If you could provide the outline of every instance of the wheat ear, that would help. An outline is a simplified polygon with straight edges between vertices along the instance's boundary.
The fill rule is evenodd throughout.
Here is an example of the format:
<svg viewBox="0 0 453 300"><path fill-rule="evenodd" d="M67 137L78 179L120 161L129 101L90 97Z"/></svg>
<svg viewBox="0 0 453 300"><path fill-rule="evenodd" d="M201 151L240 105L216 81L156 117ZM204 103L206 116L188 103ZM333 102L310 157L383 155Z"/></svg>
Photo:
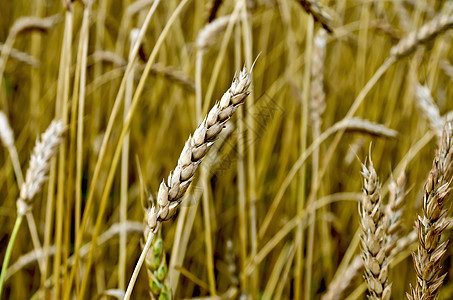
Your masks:
<svg viewBox="0 0 453 300"><path fill-rule="evenodd" d="M25 181L21 186L20 197L18 200L17 207L18 214L24 214L31 208L33 201L33 197L41 190L42 186L47 179L46 175L50 167L51 160L56 153L61 142L66 128L61 121L52 121L47 130L41 135L41 141L37 140L36 144L31 155L29 167L27 171Z"/></svg>
<svg viewBox="0 0 453 300"><path fill-rule="evenodd" d="M407 294L408 299L412 300L421 299L436 299L439 290L447 273L440 275L441 269L441 261L442 257L446 251L448 241L440 243L441 233L449 225L445 218L448 212L448 207L444 206L447 200L450 192L450 184L452 180L453 150L453 123L447 122L444 127L441 143L439 148L436 152L432 167L424 187L423 206L423 215L418 217L416 224L419 243L417 253L412 253L413 261L417 277L417 283L414 287L410 285L410 293Z"/></svg>
<svg viewBox="0 0 453 300"><path fill-rule="evenodd" d="M176 168L169 175L167 181L163 180L160 185L157 198L157 208L154 214L150 214L148 218L148 224L151 229L155 229L157 222L169 220L175 213L181 202L181 198L185 193L193 179L194 174L202 160L224 127L225 124L236 110L240 104L242 104L250 92L251 76L249 72L244 68L234 79L230 88L225 92L220 101L215 104L201 123L194 132L193 136L189 136L180 156Z"/></svg>
<svg viewBox="0 0 453 300"><path fill-rule="evenodd" d="M151 245L155 232L158 230L160 222L168 220L173 216L181 203L183 197L193 179L193 176L199 165L232 115L250 93L249 89L251 84L251 73L244 68L234 79L230 87L224 94L221 99L211 109L208 114L195 131L193 135L189 137L181 153L176 168L169 175L167 181L163 180L160 185L157 197L157 205L150 208L146 211L146 221L150 231L147 237L146 243L139 259L136 265L130 281L127 288L124 300L129 300L140 269Z"/></svg>
<svg viewBox="0 0 453 300"><path fill-rule="evenodd" d="M0 277L0 299L3 289L7 270L15 240L24 216L31 210L33 198L41 189L46 179L46 175L50 167L50 162L52 158L56 153L61 142L63 134L66 129L61 121L53 121L45 132L42 134L41 141L37 140L35 147L31 156L29 168L28 168L25 181L21 186L20 196L17 202L17 215L13 230L6 251L2 266Z"/></svg>
<svg viewBox="0 0 453 300"><path fill-rule="evenodd" d="M386 254L389 258L389 263L392 258L391 254L393 249L396 247L398 242L401 242L400 235L401 217L404 206L405 186L405 174L403 171L396 181L392 179L389 185L389 202L385 209L384 218L384 226L387 234L386 249ZM363 262L359 254L352 261L342 275L335 278L329 285L327 292L322 297L323 300L338 300L343 299L357 277L360 273L363 267ZM407 245L412 241L409 239L401 248L407 247ZM393 251L393 253L398 253L397 251Z"/></svg>
<svg viewBox="0 0 453 300"><path fill-rule="evenodd" d="M390 54L398 59L411 54L415 50L418 45L423 44L434 38L438 35L447 30L453 27L453 15L439 15L429 22L424 25L419 29L411 32L396 45L391 48Z"/></svg>
<svg viewBox="0 0 453 300"><path fill-rule="evenodd" d="M361 220L361 224L363 231L361 235L362 247L362 257L365 269L365 278L368 286L369 294L369 299L390 299L391 291L391 284L389 284L387 278L389 265L388 264L388 259L386 255L386 234L384 226L384 220L382 210L382 204L380 192L381 187L370 157L368 167L362 163L363 189L363 194L361 202L359 202L359 212Z"/></svg>

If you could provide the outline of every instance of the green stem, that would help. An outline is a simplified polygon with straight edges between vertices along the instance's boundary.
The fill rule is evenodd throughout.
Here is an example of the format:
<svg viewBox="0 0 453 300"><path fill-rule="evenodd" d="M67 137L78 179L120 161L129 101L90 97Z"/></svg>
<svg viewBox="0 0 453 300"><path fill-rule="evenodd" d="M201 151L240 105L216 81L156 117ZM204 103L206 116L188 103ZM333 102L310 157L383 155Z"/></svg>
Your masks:
<svg viewBox="0 0 453 300"><path fill-rule="evenodd" d="M14 227L12 232L11 237L8 243L4 260L2 266L0 277L0 300L2 295L5 280L6 276L6 273L14 244L21 224L23 219L23 215L18 215L16 219Z"/></svg>

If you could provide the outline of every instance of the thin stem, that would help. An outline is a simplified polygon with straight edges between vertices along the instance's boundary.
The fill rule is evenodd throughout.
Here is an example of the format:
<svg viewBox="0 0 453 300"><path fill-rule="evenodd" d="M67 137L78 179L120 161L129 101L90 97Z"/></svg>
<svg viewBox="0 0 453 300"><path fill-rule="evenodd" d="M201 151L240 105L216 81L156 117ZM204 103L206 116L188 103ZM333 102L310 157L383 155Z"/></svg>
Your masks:
<svg viewBox="0 0 453 300"><path fill-rule="evenodd" d="M23 174L21 168L17 151L16 147L14 145L10 147L8 147L8 149L13 167L19 187L23 184L24 180Z"/></svg>
<svg viewBox="0 0 453 300"><path fill-rule="evenodd" d="M130 134L128 133L125 138L123 145L121 161L121 171L120 194L120 220L121 226L119 248L119 261L118 271L119 289L124 290L125 286L126 274L127 232L126 234L128 191L129 147ZM135 63L127 80L124 104L124 119L125 119L130 108L130 105L133 94L134 83ZM131 37L131 52L135 42L135 38Z"/></svg>
<svg viewBox="0 0 453 300"><path fill-rule="evenodd" d="M238 193L237 197L238 205L237 204L238 212L238 226L240 246L240 262L241 270L245 270L247 259L247 227L246 204L245 179L245 165L244 161L245 151L245 132L244 109L243 107L238 107L238 117L237 121L238 131L237 135L238 153L237 167L238 177ZM240 27L235 27L235 60L236 68L240 70L241 64L241 36ZM241 271L240 277L241 285L246 291L248 288L248 278L244 271Z"/></svg>
<svg viewBox="0 0 453 300"><path fill-rule="evenodd" d="M250 219L250 241L251 251L250 256L254 257L258 250L256 206L257 197L256 176L255 144L253 140L256 129L256 107L254 99L254 91L252 89L250 94L246 103L246 108L247 112L246 117L247 125L247 131L246 142L248 146L247 153L247 169L249 211ZM252 69L253 59L252 55L253 49L253 40L252 31L249 18L247 11L247 5L245 0L243 0L242 5L241 16L242 26L241 26L243 38L245 60L248 67ZM251 295L254 299L258 297L259 273L259 269L251 275Z"/></svg>
<svg viewBox="0 0 453 300"><path fill-rule="evenodd" d="M314 25L314 20L311 16L308 18L305 54L305 65L303 77L302 109L301 128L301 153L305 152L307 147L308 133L308 115L310 91L311 64L312 62L313 37ZM301 280L303 261L303 255L305 239L302 224L299 224L296 235L300 243L296 245L296 272L298 272L299 278ZM297 206L297 211L299 215L303 210L305 206L306 197L305 193L306 187L305 181L306 177L306 169L305 164L300 170L299 192ZM309 248L307 252L306 265L305 288L304 298L308 300L310 296L312 253ZM298 280L296 283L296 299L302 299L302 294L300 290L301 284Z"/></svg>
<svg viewBox="0 0 453 300"><path fill-rule="evenodd" d="M155 234L158 230L160 226L159 222L154 230L155 231L150 231L148 235L146 243L143 249L138 261L137 262L130 280L123 300L129 300L131 296L132 292L133 289L138 276L144 261L147 253L150 248L153 239Z"/></svg>
<svg viewBox="0 0 453 300"><path fill-rule="evenodd" d="M33 214L30 211L25 214L27 221L34 248L37 252L42 250L41 243L40 243L36 225ZM42 274L44 269L44 265L42 260L38 260L38 263L41 274Z"/></svg>
<svg viewBox="0 0 453 300"><path fill-rule="evenodd" d="M6 274L9 262L12 252L15 241L21 224L23 219L23 215L18 215L16 218L15 224L9 241L7 247L4 260L2 266L2 268L0 276L0 298L1 298L4 286Z"/></svg>

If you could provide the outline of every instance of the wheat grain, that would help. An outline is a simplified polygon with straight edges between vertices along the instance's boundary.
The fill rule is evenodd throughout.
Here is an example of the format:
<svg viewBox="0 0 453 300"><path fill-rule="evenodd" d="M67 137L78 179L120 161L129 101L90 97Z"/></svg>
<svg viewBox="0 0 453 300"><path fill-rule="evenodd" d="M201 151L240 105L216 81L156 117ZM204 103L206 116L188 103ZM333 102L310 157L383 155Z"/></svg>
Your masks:
<svg viewBox="0 0 453 300"><path fill-rule="evenodd" d="M453 123L446 123L444 127L441 143L439 148L436 153L430 173L424 187L423 206L423 215L418 217L416 224L418 235L419 244L417 252L412 254L417 280L415 287L410 286L410 293L407 294L408 299L412 300L421 299L436 299L439 290L445 277L447 274L440 275L441 269L441 260L446 250L448 241L440 243L441 232L449 225L445 218L448 212L448 207L445 206L449 196L453 170Z"/></svg>
<svg viewBox="0 0 453 300"><path fill-rule="evenodd" d="M364 262L365 272L365 277L368 287L369 295L369 299L390 299L391 291L391 284L388 283L388 260L386 254L386 232L384 228L384 219L381 209L382 204L380 192L380 184L370 157L368 167L362 163L362 175L364 180L362 201L359 204L359 212L361 219L362 232L361 236L362 246L362 258Z"/></svg>

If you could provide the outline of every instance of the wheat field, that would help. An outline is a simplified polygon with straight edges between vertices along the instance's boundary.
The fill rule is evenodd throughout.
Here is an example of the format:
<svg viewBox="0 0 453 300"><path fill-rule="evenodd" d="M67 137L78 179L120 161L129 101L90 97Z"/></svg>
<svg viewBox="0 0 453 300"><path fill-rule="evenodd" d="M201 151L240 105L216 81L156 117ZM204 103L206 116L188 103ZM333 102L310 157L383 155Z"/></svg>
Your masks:
<svg viewBox="0 0 453 300"><path fill-rule="evenodd" d="M0 13L0 221L0 299L416 299L451 299L453 294L452 266L453 248L448 242L452 235L450 184L453 178L453 68L453 5L452 1L415 0L235 0L120 0L2 1Z"/></svg>

